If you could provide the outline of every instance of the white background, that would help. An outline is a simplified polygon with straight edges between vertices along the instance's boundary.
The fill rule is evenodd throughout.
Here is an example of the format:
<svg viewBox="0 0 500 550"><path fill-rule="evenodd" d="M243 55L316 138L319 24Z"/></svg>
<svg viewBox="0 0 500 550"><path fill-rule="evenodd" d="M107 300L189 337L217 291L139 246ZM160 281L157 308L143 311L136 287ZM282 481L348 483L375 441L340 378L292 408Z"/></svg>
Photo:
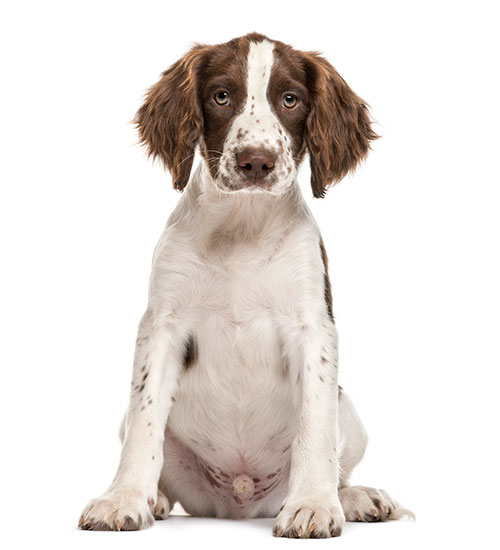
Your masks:
<svg viewBox="0 0 500 550"><path fill-rule="evenodd" d="M190 2L53 2L4 2L1 11L1 205L1 328L2 359L1 543L6 548L50 545L54 548L163 548L178 546L258 547L318 544L338 548L390 548L496 546L493 524L498 521L499 316L499 136L498 19L493 2L223 1ZM152 249L177 198L167 173L147 161L130 122L146 89L195 42L217 43L255 30L303 49L321 50L358 94L370 103L381 139L359 172L332 189L325 200L311 200L307 166L301 176L303 190L322 229L328 252L341 350L341 383L353 398L371 436L370 448L353 481L384 488L417 514L417 520L375 525L348 524L341 539L301 543L271 538L272 520L234 521L173 518L139 534L78 532L75 525L86 501L102 492L111 481L119 456L117 429L127 403L136 326L145 307Z"/></svg>

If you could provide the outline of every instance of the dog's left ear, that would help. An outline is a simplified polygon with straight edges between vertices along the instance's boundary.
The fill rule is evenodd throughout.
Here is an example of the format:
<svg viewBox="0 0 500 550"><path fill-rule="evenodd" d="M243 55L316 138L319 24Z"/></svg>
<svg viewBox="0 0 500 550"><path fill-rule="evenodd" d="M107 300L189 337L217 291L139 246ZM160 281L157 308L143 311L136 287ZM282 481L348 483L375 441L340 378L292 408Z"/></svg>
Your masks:
<svg viewBox="0 0 500 550"><path fill-rule="evenodd" d="M144 103L137 113L133 121L137 126L141 143L145 145L149 156L160 159L170 171L175 189L182 191L188 182L194 157L195 147L203 126L202 112L198 92L199 72L209 48L205 46L195 46L181 59L164 72L160 80L148 91Z"/></svg>
<svg viewBox="0 0 500 550"><path fill-rule="evenodd" d="M324 197L327 187L339 181L365 158L370 148L370 141L379 137L372 129L367 106L351 89L330 63L314 52L305 52L304 57L304 66L307 74L311 105L305 128L305 142L309 152L311 168L311 186L315 197Z"/></svg>

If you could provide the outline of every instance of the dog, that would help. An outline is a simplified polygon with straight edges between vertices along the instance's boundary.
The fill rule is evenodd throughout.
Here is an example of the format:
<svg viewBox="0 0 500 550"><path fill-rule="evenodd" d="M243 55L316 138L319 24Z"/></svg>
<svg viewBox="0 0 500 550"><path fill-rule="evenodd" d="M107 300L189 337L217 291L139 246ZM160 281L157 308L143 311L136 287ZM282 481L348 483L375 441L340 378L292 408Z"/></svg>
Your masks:
<svg viewBox="0 0 500 550"><path fill-rule="evenodd" d="M138 530L167 517L176 501L191 515L230 518L276 517L273 532L276 537L323 538L340 535L345 521L386 521L412 514L380 490L347 484L350 474L364 453L368 437L351 402L338 384L337 333L334 321L326 252L319 230L297 184L297 171L307 152L310 160L313 197L323 197L328 187L340 180L365 158L375 135L367 107L328 62L317 53L298 51L281 42L253 33L216 46L197 45L166 71L148 93L134 121L149 155L162 161L171 174L175 189L185 191L171 216L154 252L148 306L138 328L129 406L120 431L122 450L118 471L108 490L84 509L78 527L91 530ZM196 149L202 158L191 178L191 170Z"/></svg>

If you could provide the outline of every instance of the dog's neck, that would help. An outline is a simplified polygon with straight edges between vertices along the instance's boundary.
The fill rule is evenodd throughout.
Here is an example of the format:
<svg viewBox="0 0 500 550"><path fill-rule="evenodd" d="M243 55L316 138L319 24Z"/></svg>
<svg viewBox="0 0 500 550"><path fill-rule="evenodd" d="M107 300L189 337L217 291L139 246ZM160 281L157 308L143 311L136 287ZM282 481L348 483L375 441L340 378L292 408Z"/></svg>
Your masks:
<svg viewBox="0 0 500 550"><path fill-rule="evenodd" d="M169 224L175 223L187 228L205 252L214 253L228 252L234 247L242 244L256 246L279 238L301 219L310 214L302 196L298 183L294 182L287 192L278 196L265 193L246 193L242 192L226 193L220 191L216 186L203 159L193 175L182 198L170 219Z"/></svg>

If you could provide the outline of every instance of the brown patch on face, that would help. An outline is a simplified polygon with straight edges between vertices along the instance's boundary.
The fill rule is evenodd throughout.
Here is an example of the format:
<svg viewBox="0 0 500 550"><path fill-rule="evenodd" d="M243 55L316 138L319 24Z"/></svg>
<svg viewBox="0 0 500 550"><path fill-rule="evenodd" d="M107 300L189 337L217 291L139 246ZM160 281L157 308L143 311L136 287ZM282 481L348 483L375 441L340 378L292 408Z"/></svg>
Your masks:
<svg viewBox="0 0 500 550"><path fill-rule="evenodd" d="M267 94L269 102L291 141L291 150L296 167L303 160L305 153L304 139L305 123L310 110L309 103L309 95L307 87L307 74L302 62L302 55L286 44L279 42L275 42L274 59ZM283 97L284 93L292 93L297 97L298 102L294 109L289 109L283 106ZM282 128L278 128L279 133L283 136ZM290 147L286 148L290 151Z"/></svg>
<svg viewBox="0 0 500 550"><path fill-rule="evenodd" d="M204 121L203 138L206 148L202 153L208 164L212 177L216 178L219 167L219 161L223 151L224 143L234 118L242 112L247 98L247 61L250 42L259 42L265 39L263 35L251 34L217 46L210 59L203 69L203 85L200 91L200 99ZM226 91L229 95L229 104L222 106L217 104L213 97L220 91ZM237 139L242 139L247 134L240 130L237 135Z"/></svg>
<svg viewBox="0 0 500 550"><path fill-rule="evenodd" d="M321 237L320 239L320 251L323 264L324 268L324 293L325 301L329 317L334 322L332 303L332 299L331 286L329 277L328 272L328 258L325 246Z"/></svg>

